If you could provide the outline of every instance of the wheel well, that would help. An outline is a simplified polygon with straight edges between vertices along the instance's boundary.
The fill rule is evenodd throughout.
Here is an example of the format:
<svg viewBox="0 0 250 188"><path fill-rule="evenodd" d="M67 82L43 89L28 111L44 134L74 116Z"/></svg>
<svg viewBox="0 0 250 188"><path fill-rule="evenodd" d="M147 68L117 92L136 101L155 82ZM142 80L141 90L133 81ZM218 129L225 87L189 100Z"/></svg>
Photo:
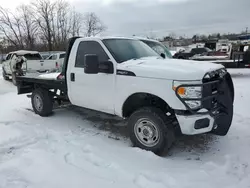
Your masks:
<svg viewBox="0 0 250 188"><path fill-rule="evenodd" d="M124 104L123 103L122 113L123 117L127 118L128 117L135 111L140 108L147 106L153 106L159 108L164 112L166 113L169 112L170 114L174 114L174 112L164 100L159 97L158 96L147 93L135 93L128 97Z"/></svg>

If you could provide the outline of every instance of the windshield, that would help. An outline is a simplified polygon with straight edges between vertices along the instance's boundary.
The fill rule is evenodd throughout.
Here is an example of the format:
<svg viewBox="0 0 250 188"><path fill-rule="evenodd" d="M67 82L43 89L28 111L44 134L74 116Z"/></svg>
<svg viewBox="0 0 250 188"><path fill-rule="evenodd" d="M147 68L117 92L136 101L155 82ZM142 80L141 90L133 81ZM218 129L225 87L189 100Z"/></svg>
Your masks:
<svg viewBox="0 0 250 188"><path fill-rule="evenodd" d="M110 52L117 62L117 63L121 63L132 59L138 59L143 57L158 56L160 55L158 54L148 46L141 41L137 40L129 39L104 39L103 42Z"/></svg>
<svg viewBox="0 0 250 188"><path fill-rule="evenodd" d="M172 56L169 50L164 45L159 42L150 41L146 40L142 40L142 41L152 48L152 49L158 53L159 55L163 53L163 55L164 53L166 57L171 58L172 58Z"/></svg>

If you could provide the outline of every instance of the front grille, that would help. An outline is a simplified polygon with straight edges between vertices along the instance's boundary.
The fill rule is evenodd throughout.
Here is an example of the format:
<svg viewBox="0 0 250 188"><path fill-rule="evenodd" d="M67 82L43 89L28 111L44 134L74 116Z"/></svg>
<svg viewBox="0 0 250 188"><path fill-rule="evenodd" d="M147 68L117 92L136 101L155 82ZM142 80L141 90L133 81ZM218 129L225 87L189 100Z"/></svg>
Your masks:
<svg viewBox="0 0 250 188"><path fill-rule="evenodd" d="M210 76L209 73L205 75L202 81L202 82L207 84L203 85L202 96L204 97L215 96L211 98L210 98L206 100L202 101L202 107L208 109L208 110L215 109L217 106L217 97L219 93L219 88L221 83L221 79L222 81L225 75L224 72L222 73L221 71L225 71L223 69L219 70L218 70L214 72L213 71L212 77L210 73ZM209 75L209 76L206 77L206 75ZM212 84L209 84L210 83Z"/></svg>

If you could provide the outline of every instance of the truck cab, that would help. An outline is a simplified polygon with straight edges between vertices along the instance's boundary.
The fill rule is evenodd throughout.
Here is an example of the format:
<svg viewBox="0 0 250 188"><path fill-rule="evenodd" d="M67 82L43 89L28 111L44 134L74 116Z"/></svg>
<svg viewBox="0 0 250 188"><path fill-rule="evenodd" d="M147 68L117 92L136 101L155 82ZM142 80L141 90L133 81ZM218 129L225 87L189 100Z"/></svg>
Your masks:
<svg viewBox="0 0 250 188"><path fill-rule="evenodd" d="M233 110L234 92L233 83L230 75L223 66L211 63L201 63L189 60L171 59L165 59L143 42L133 38L112 37L100 38L99 37L83 38L78 37L70 40L65 59L62 73L54 74L48 74L36 77L21 76L17 78L18 82L18 94L22 94L32 92L31 100L34 112L42 116L46 116L51 115L54 101L63 101L67 100L73 105L111 114L128 120L128 124L130 135L130 139L135 146L160 154L172 145L177 131L186 135L191 135L211 132L218 135L226 135L231 125L233 114Z"/></svg>

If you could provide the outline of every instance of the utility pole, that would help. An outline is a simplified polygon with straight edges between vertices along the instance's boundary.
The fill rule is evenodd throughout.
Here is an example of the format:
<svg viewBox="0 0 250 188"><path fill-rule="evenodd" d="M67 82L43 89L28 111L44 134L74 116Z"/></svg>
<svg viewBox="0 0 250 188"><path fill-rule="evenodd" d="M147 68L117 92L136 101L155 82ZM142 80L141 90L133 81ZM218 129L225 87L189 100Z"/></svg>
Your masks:
<svg viewBox="0 0 250 188"><path fill-rule="evenodd" d="M246 27L246 35L248 32L248 27Z"/></svg>

